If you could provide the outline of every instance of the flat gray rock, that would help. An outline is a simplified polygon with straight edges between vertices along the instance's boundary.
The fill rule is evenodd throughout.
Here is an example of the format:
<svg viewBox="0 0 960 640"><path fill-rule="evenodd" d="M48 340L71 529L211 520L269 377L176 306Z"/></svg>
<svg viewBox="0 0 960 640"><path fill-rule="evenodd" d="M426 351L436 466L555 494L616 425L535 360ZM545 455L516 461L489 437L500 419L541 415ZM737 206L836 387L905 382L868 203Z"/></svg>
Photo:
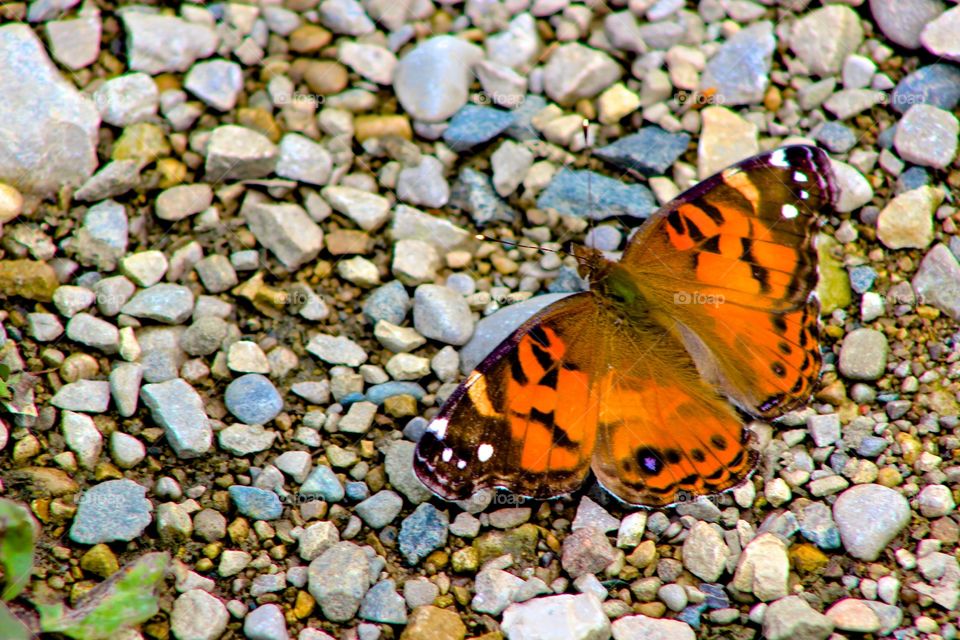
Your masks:
<svg viewBox="0 0 960 640"><path fill-rule="evenodd" d="M141 390L141 397L144 403L150 410L153 421L164 429L168 442L178 457L185 459L199 457L209 451L212 441L212 430L205 412L202 398L191 385L179 377L165 382L144 385Z"/></svg>
<svg viewBox="0 0 960 640"><path fill-rule="evenodd" d="M152 504L146 497L146 488L128 479L105 481L92 487L78 497L78 509L69 533L70 539L77 543L91 545L104 542L121 541L130 541L138 538L152 521Z"/></svg>

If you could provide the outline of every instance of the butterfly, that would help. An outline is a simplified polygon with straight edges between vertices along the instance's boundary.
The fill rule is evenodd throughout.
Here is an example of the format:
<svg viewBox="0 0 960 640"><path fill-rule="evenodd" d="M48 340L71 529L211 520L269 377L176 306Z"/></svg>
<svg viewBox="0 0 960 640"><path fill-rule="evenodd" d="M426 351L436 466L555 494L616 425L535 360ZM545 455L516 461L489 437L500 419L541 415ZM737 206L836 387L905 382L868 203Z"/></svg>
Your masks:
<svg viewBox="0 0 960 640"><path fill-rule="evenodd" d="M415 449L414 470L423 483L444 500L464 500L482 488L501 487L528 498L545 499L577 490L592 470L600 484L624 503L660 507L733 488L750 475L758 457L751 449L746 422L751 418L772 419L807 402L820 375L819 302L815 292L818 276L813 237L818 212L832 205L836 192L827 156L816 147L798 145L781 148L747 159L695 185L648 218L630 239L619 261L610 261L599 250L576 246L574 253L590 289L552 303L523 323L469 374L428 425Z"/></svg>

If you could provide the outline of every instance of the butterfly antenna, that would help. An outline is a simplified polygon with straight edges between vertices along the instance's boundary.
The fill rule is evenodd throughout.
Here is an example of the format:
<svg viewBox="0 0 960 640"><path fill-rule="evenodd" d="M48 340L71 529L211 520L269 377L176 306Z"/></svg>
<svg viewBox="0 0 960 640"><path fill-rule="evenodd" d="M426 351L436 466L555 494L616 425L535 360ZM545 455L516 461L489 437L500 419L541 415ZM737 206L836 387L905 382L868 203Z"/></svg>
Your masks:
<svg viewBox="0 0 960 640"><path fill-rule="evenodd" d="M590 169L590 160L592 156L592 148L589 137L589 127L590 123L589 119L585 118L582 121L582 129L584 140L584 148L586 152L587 186L587 210L588 226L592 231L594 223L594 216L589 214L593 211L594 204L592 196L592 172Z"/></svg>
<svg viewBox="0 0 960 640"><path fill-rule="evenodd" d="M510 240L501 239L486 235L486 234L479 233L474 236L476 240L484 240L498 243L509 247L533 249L538 251L555 253L563 255L568 255L564 251L556 249L547 248L542 246L522 243Z"/></svg>

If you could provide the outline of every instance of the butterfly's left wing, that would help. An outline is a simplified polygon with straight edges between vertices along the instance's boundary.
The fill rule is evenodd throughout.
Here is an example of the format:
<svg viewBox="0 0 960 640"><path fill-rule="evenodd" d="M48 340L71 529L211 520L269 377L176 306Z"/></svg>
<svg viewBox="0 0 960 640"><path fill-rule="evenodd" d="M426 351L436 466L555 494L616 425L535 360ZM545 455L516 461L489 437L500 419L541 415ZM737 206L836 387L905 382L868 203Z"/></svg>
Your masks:
<svg viewBox="0 0 960 640"><path fill-rule="evenodd" d="M577 490L588 473L595 440L598 407L590 394L590 377L597 349L591 338L596 335L598 307L593 293L579 293L557 301L529 319L480 364L454 392L428 426L415 451L414 468L421 481L436 494L448 500L467 499L480 488L503 487L526 497L547 498Z"/></svg>
<svg viewBox="0 0 960 640"><path fill-rule="evenodd" d="M701 182L653 215L631 240L620 262L631 274L662 324L685 344L705 377L745 411L757 416L774 417L808 400L821 368L818 341L819 302L813 294L817 283L816 256L811 242L817 213L831 204L834 192L828 158L818 148L794 145L756 156Z"/></svg>

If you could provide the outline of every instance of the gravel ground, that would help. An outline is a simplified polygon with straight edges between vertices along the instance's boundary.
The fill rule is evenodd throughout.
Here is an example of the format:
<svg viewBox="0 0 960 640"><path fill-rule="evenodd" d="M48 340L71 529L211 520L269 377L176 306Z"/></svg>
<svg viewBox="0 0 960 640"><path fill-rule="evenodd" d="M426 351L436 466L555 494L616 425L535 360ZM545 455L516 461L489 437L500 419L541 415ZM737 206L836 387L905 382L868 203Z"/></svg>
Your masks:
<svg viewBox="0 0 960 640"><path fill-rule="evenodd" d="M529 639L756 638L799 640L852 637L957 638L960 575L958 562L960 239L956 206L960 40L960 7L940 0L848 0L823 6L803 0L603 1L270 0L163 8L65 0L0 5L0 294L3 298L0 358L21 380L0 421L0 493L28 504L42 526L37 565L21 604L48 597L73 603L119 567L156 550L170 553L158 614L122 640ZM820 242L825 368L815 399L775 424L753 423L762 452L758 473L729 494L660 511L625 510L594 486L553 502L524 503L504 492L453 505L432 497L411 472L413 443L461 377L503 333L555 294L581 287L571 257L475 240L476 231L555 249L573 240L614 252L657 205L739 158L801 140L829 151L840 192L837 212L825 216Z"/></svg>

